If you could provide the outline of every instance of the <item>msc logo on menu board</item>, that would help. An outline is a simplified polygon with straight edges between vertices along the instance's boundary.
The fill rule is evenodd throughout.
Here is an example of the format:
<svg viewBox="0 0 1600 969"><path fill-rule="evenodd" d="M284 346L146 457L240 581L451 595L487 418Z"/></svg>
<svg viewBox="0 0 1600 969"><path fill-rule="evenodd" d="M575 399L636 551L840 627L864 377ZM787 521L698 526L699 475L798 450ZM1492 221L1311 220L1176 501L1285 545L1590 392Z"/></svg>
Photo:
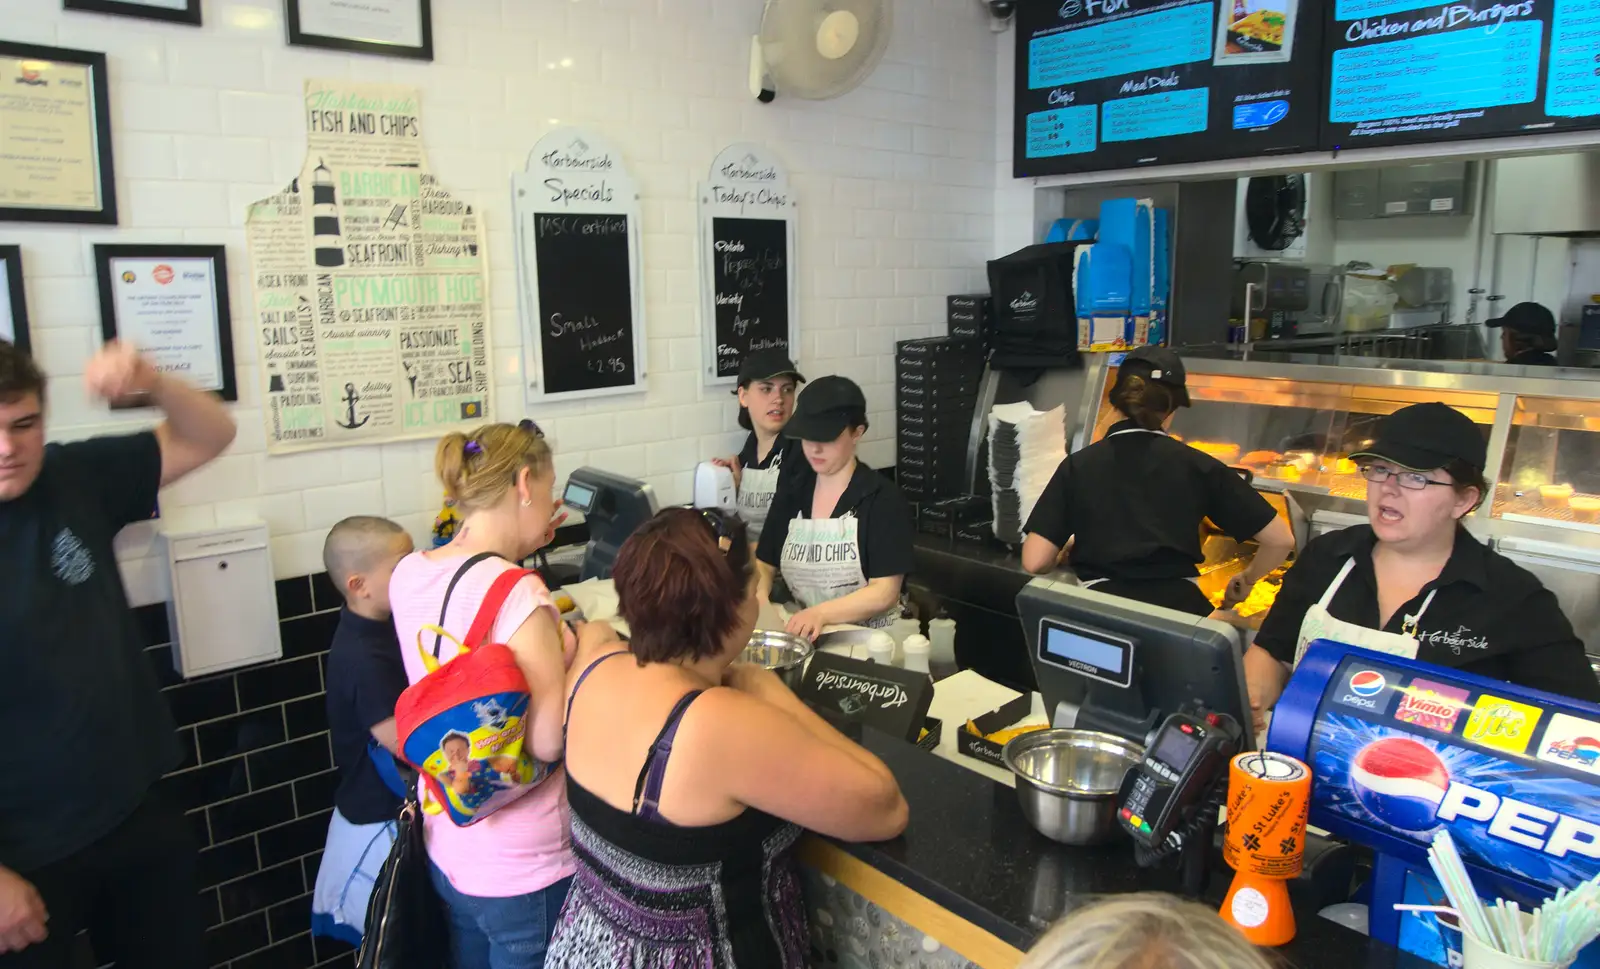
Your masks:
<svg viewBox="0 0 1600 969"><path fill-rule="evenodd" d="M1540 708L1483 693L1476 702L1463 733L1463 738L1478 745L1515 754L1525 753L1543 712Z"/></svg>
<svg viewBox="0 0 1600 969"><path fill-rule="evenodd" d="M1541 741L1541 747L1537 755L1539 760L1561 765L1600 776L1600 724L1561 713L1555 713Z"/></svg>

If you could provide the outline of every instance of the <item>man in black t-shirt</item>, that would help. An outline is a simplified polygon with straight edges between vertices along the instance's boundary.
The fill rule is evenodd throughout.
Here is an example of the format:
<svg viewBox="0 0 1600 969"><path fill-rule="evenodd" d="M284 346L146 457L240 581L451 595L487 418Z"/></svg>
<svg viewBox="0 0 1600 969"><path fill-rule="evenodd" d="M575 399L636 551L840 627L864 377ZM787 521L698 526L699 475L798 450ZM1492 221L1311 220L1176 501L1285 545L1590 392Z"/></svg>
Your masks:
<svg viewBox="0 0 1600 969"><path fill-rule="evenodd" d="M356 516L337 522L325 540L323 558L328 576L346 598L332 641L325 675L328 723L339 782L313 901L313 931L360 946L371 888L395 835L393 825L403 802L391 785L402 784L395 761L399 753L395 716L396 702L409 684L391 616L389 581L398 562L413 551L412 539L401 526L383 517Z"/></svg>
<svg viewBox="0 0 1600 969"><path fill-rule="evenodd" d="M112 541L126 524L151 518L159 489L213 459L234 439L235 423L217 399L162 373L130 347L110 343L86 365L89 394L113 403L146 403L161 409L166 420L150 432L46 446L43 423L45 379L27 354L0 340L0 560L7 564L0 590L0 737L47 738L51 765L44 774L17 773L0 802L0 969L66 966L78 931L87 929L99 963L115 962L119 969L198 969L205 964L191 828L179 812L151 792L155 781L181 761L172 720L142 651L143 642L127 604Z"/></svg>

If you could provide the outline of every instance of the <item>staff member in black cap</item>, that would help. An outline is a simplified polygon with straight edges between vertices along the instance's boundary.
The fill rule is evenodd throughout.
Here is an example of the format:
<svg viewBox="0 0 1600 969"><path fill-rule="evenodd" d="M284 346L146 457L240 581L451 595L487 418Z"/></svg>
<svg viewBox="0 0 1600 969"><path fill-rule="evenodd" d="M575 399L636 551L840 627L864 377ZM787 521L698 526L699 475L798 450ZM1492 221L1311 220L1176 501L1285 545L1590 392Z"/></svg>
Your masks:
<svg viewBox="0 0 1600 969"><path fill-rule="evenodd" d="M1600 701L1600 687L1580 642L1554 596L1533 575L1471 536L1459 523L1489 494L1484 475L1486 447L1482 433L1467 416L1440 402L1406 406L1383 421L1374 445L1354 455L1367 482L1368 523L1324 535L1308 543L1289 573L1244 662L1257 714L1276 703L1290 668L1311 641L1323 638L1465 671L1587 701Z"/></svg>
<svg viewBox="0 0 1600 969"><path fill-rule="evenodd" d="M783 433L793 413L798 385L806 380L783 349L764 349L748 354L741 365L736 391L740 407L738 422L740 427L750 432L738 456L714 459L714 463L730 469L734 475L737 491L737 506L752 541L758 541L774 496L780 484L805 464L799 440Z"/></svg>
<svg viewBox="0 0 1600 969"><path fill-rule="evenodd" d="M1552 353L1557 347L1557 335L1556 322L1551 312L1540 303L1522 302L1511 307L1503 316L1487 321L1486 326L1500 329L1503 353L1507 364L1541 366L1554 366L1558 363Z"/></svg>
<svg viewBox="0 0 1600 969"><path fill-rule="evenodd" d="M1214 609L1195 581L1202 560L1200 525L1205 518L1238 541L1253 539L1260 545L1251 565L1230 582L1224 604L1242 601L1261 577L1281 565L1293 548L1293 532L1265 499L1231 469L1213 457L1170 438L1165 431L1178 407L1190 405L1182 360L1167 348L1139 347L1125 357L1108 398L1126 419L1110 427L1103 439L1064 458L1029 517L1022 556L1025 569L1038 575L1054 569L1069 539L1073 539L1069 562L1084 587L1202 616Z"/></svg>
<svg viewBox="0 0 1600 969"><path fill-rule="evenodd" d="M800 396L786 432L802 441L808 469L785 482L773 500L757 552L760 598L769 600L775 574L781 572L788 589L803 608L787 624L788 631L814 640L824 626L849 623L880 627L889 625L898 615L902 581L912 566L913 530L909 508L894 485L856 458L857 445L867 428L866 403L860 387L845 377L829 376L817 379Z"/></svg>

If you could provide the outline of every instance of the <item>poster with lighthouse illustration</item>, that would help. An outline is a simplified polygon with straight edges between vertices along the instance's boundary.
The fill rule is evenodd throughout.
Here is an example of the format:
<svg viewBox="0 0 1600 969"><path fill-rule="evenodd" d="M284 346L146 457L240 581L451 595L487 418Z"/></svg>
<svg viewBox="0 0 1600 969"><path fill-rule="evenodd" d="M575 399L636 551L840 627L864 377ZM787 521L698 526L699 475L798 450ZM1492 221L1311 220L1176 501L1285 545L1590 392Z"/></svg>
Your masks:
<svg viewBox="0 0 1600 969"><path fill-rule="evenodd" d="M249 205L246 220L268 448L271 454L432 436L487 421L491 404L488 287L482 213L443 189L427 164L416 88L310 79L305 86L307 153L299 175L282 191Z"/></svg>

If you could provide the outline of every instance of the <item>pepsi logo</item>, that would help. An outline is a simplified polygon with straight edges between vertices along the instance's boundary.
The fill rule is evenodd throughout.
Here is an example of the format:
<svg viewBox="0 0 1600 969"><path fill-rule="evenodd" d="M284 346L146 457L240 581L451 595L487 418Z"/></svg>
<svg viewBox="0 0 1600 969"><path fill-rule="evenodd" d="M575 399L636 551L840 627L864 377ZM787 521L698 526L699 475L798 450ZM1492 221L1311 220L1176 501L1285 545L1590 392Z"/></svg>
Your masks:
<svg viewBox="0 0 1600 969"><path fill-rule="evenodd" d="M1387 684L1385 677L1380 673L1374 670L1361 670L1353 675L1350 679L1349 688L1356 695L1365 698L1373 697L1379 694Z"/></svg>
<svg viewBox="0 0 1600 969"><path fill-rule="evenodd" d="M1409 831L1425 831L1436 826L1438 809L1449 789L1451 775L1436 753L1418 741L1403 737L1388 737L1369 744L1357 752L1350 769L1351 786L1359 803L1376 819L1394 827Z"/></svg>

